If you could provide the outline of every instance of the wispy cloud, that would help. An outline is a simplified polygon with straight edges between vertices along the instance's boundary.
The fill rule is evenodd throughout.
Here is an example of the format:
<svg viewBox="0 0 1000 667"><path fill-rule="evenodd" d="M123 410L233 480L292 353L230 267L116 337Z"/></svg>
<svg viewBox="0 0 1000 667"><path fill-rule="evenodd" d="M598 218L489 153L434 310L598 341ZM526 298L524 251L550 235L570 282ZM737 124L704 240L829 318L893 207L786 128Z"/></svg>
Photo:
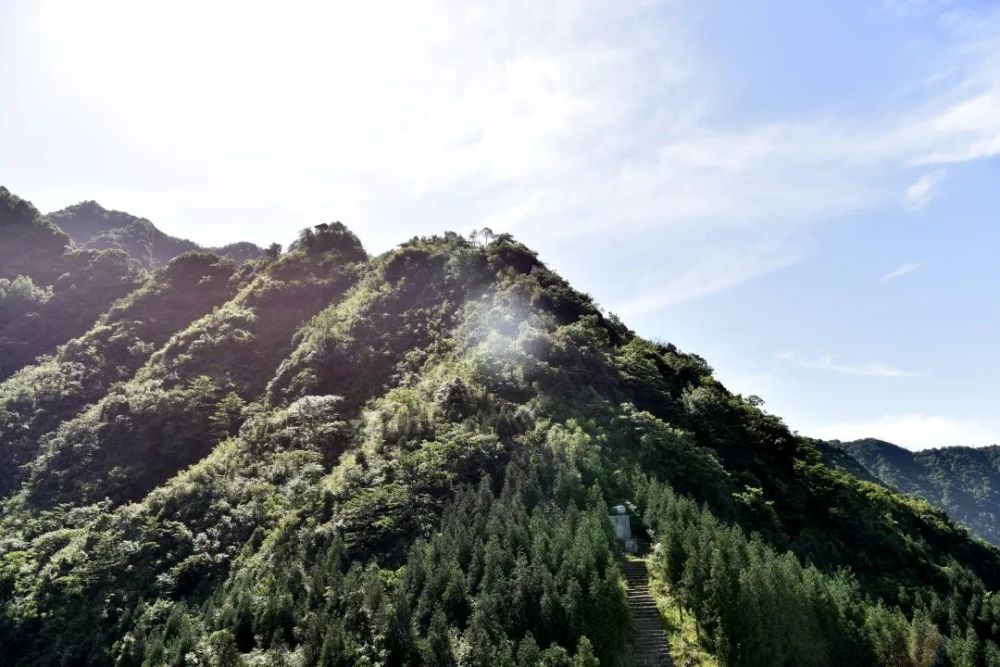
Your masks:
<svg viewBox="0 0 1000 667"><path fill-rule="evenodd" d="M920 413L906 413L885 415L872 420L839 422L815 429L807 435L819 438L847 441L871 437L881 439L913 450L947 446L985 446L1000 443L1000 433L989 429L977 420L963 419L946 416Z"/></svg>
<svg viewBox="0 0 1000 667"><path fill-rule="evenodd" d="M916 263L906 263L896 268L882 276L881 281L883 282L887 282L895 280L920 268L920 264Z"/></svg>
<svg viewBox="0 0 1000 667"><path fill-rule="evenodd" d="M918 211L922 209L935 197L939 185L944 179L946 174L944 170L937 170L923 175L908 186L905 191L903 201L906 208L912 211Z"/></svg>
<svg viewBox="0 0 1000 667"><path fill-rule="evenodd" d="M205 6L189 0L155 11L121 0L42 4L30 25L14 25L33 45L45 69L23 86L27 92L51 81L57 100L80 108L67 119L47 120L65 132L26 131L22 122L0 123L0 170L21 175L25 196L46 195L40 205L51 208L106 193L115 183L120 196L105 203L146 215L175 233L213 244L236 235L267 243L302 226L335 217L353 224L373 251L384 249L401 238L487 221L497 230L512 231L550 256L571 237L588 236L584 261L592 266L608 261L607 237L624 238L619 249L627 256L652 243L678 248L688 261L650 260L658 278L636 294L626 288L597 285L610 306L648 312L744 283L801 257L804 229L833 217L896 201L905 188L907 204L917 209L931 201L946 164L1000 155L1000 14L941 21L952 47L940 71L927 71L927 88L876 113L773 115L744 121L727 106L726 82L717 80L690 27L671 3L552 2L486 3L434 0L400 6L388 23L380 6L334 3L299 6L299 11L222 1ZM72 135L82 163L67 160L62 135ZM753 250L770 243L790 248L786 253ZM907 187L914 166L930 170ZM117 137L114 159L104 146L107 136ZM124 164L142 164L143 173L119 171ZM187 22L185 8L199 13L199 22ZM259 49L260 35L267 35L273 49ZM223 31L235 15L241 29ZM944 12L936 3L920 3L929 11ZM716 260L716 254L733 259L731 268ZM180 34L184 52L172 47ZM51 99L38 104L48 114Z"/></svg>
<svg viewBox="0 0 1000 667"><path fill-rule="evenodd" d="M809 360L801 359L792 352L788 351L778 355L780 359L799 367L803 368L834 372L847 375L888 378L908 378L925 376L926 373L900 369L881 362L873 362L861 365L852 365L835 362L833 355L826 355L816 360Z"/></svg>
<svg viewBox="0 0 1000 667"><path fill-rule="evenodd" d="M724 247L707 252L681 272L672 271L663 276L655 270L645 272L637 276L640 282L658 284L657 290L631 299L618 306L616 312L623 317L633 317L658 311L664 308L704 297L744 283L751 277L786 267L798 261L799 257L797 250L791 247L764 243L752 246L748 244L737 249Z"/></svg>

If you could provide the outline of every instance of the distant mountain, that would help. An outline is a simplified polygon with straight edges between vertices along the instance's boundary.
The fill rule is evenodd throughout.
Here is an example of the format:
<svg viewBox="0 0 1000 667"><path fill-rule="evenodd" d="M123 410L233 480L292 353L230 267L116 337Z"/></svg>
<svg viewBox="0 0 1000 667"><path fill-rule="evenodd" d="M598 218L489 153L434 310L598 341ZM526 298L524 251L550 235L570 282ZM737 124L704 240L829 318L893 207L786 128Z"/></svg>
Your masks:
<svg viewBox="0 0 1000 667"><path fill-rule="evenodd" d="M191 241L170 236L160 230L148 220L119 211L107 210L94 201L86 201L44 216L45 220L64 232L80 247L96 249L116 248L126 252L148 269L163 265L184 252L208 250L222 256L228 256L237 262L264 257L264 249L247 242L233 244L217 248L203 248Z"/></svg>
<svg viewBox="0 0 1000 667"><path fill-rule="evenodd" d="M854 457L844 449L839 441L829 442L818 440L812 440L814 445L822 456L827 465L836 469L842 470L861 480L882 484L880 479L872 473Z"/></svg>
<svg viewBox="0 0 1000 667"><path fill-rule="evenodd" d="M627 665L649 645L629 632L634 627L661 628L647 601L632 619L608 507L622 505L638 542L648 544L654 591L685 624L676 631L727 666L975 665L1000 655L1000 550L972 537L940 510L878 484L841 449L796 435L754 400L729 392L702 357L642 338L573 287L509 234L442 235L412 239L373 258L347 227L337 222L303 230L288 250L239 264L160 234L142 220L85 204L43 219L31 205L2 189L0 203L0 328L14 350L0 385L0 664L16 666L432 665L585 667ZM108 247L78 249L53 220L84 242ZM156 269L143 271L125 248Z"/></svg>
<svg viewBox="0 0 1000 667"><path fill-rule="evenodd" d="M901 492L918 496L943 509L955 520L969 527L974 533L995 544L1000 544L1000 446L973 447L950 447L913 451L876 439L865 439L849 442L834 442L829 444L845 452L882 483Z"/></svg>

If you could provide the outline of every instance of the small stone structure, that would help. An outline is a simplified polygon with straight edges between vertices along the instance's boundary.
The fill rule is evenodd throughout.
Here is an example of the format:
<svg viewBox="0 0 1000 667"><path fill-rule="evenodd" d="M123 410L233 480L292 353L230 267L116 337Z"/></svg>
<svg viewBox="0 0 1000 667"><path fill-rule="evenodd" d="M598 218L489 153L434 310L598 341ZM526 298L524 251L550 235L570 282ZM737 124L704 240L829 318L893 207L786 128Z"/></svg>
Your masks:
<svg viewBox="0 0 1000 667"><path fill-rule="evenodd" d="M620 504L611 509L609 517L616 537L619 541L623 542L625 550L630 553L638 552L636 540L632 536L631 531L629 511L625 504Z"/></svg>

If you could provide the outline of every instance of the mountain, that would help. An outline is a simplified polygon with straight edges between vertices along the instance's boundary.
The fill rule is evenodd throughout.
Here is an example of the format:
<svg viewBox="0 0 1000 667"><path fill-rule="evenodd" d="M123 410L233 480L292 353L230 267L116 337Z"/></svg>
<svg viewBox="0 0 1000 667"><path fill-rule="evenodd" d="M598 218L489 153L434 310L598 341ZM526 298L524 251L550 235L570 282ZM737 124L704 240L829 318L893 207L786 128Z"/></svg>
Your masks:
<svg viewBox="0 0 1000 667"><path fill-rule="evenodd" d="M877 439L866 439L856 441L831 443L862 465L864 469L886 485L903 493L915 495L944 510L955 520L969 527L973 532L994 544L1000 544L1000 447L949 447L923 450L914 452Z"/></svg>
<svg viewBox="0 0 1000 667"><path fill-rule="evenodd" d="M850 453L843 448L841 441L831 441L813 440L812 443L821 455L826 465L846 472L859 479L880 484L884 484L879 477L871 472Z"/></svg>
<svg viewBox="0 0 1000 667"><path fill-rule="evenodd" d="M123 212L106 210L94 201L86 201L46 215L44 220L67 234L79 247L97 249L113 248L123 250L149 270L161 266L183 253L204 249L191 241L177 238L165 234L149 221ZM207 250L240 261L263 258L264 250L250 243L242 242Z"/></svg>
<svg viewBox="0 0 1000 667"><path fill-rule="evenodd" d="M121 250L79 249L65 233L43 218L34 206L0 186L0 380L7 377L39 356L52 351L58 345L84 332L113 302L140 287L143 277L140 266Z"/></svg>
<svg viewBox="0 0 1000 667"><path fill-rule="evenodd" d="M616 665L630 659L630 616L608 506L632 507L632 532L655 545L649 559L674 608L693 625L692 639L725 665L874 665L995 664L1000 652L1000 551L971 537L942 511L825 463L826 444L797 436L758 402L726 391L703 358L640 337L571 286L510 235L420 237L373 258L344 224L331 223L304 230L286 253L238 264L206 252L184 253L157 269L50 355L19 368L0 385L0 653L11 665ZM15 224L47 239L59 231L11 195L0 224L0 248ZM17 265L27 280L48 270L34 262L61 261L51 238Z"/></svg>
<svg viewBox="0 0 1000 667"><path fill-rule="evenodd" d="M0 186L0 360L0 379L6 378L42 355L51 353L59 346L83 334L117 300L140 288L148 271L163 267L177 256L203 250L192 242L167 236L146 220L121 212L105 210L94 202L85 202L43 217L33 205ZM262 258L266 252L253 244L243 242L208 251L239 262Z"/></svg>

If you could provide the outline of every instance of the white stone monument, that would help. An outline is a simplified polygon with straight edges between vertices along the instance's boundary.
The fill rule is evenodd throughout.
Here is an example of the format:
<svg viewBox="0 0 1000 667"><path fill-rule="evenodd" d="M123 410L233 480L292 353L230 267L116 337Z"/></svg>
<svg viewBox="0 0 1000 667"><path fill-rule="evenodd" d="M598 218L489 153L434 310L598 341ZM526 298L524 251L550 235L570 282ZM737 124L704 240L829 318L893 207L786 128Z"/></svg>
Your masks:
<svg viewBox="0 0 1000 667"><path fill-rule="evenodd" d="M623 543L626 550L630 553L637 553L637 545L636 540L632 538L628 508L623 504L613 507L609 516L616 538Z"/></svg>

